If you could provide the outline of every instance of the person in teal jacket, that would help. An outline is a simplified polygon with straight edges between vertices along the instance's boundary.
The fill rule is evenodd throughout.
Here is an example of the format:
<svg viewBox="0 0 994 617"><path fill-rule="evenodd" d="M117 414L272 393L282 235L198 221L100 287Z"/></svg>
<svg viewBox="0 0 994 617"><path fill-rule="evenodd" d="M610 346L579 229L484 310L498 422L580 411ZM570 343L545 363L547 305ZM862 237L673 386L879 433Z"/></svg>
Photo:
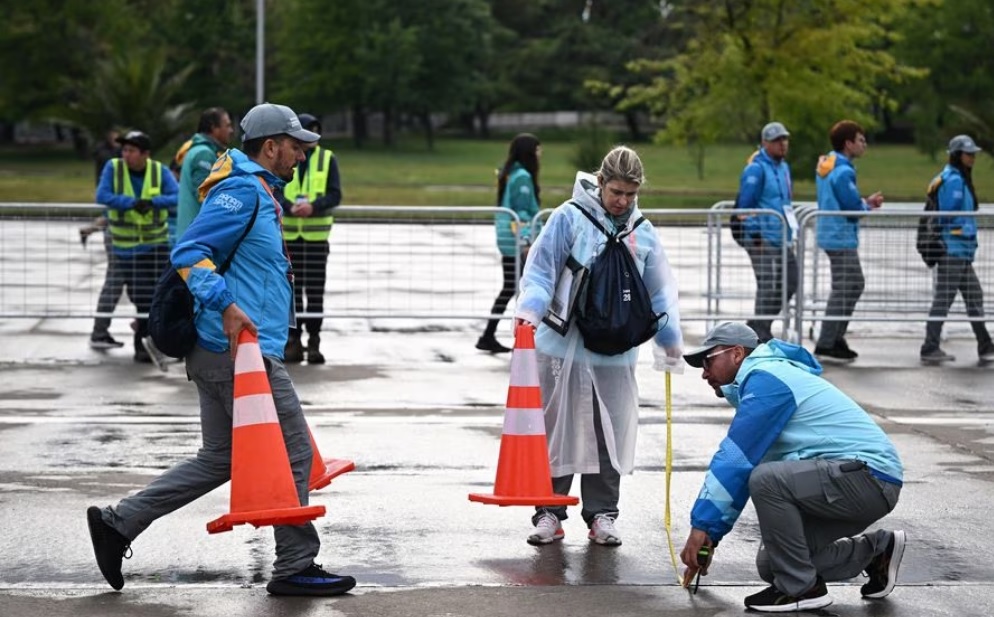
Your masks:
<svg viewBox="0 0 994 617"><path fill-rule="evenodd" d="M798 277L796 257L791 247L796 231L797 223L792 206L792 183L789 165L785 159L789 146L789 133L781 122L770 122L761 130L761 147L750 158L742 173L736 208L770 210L778 215L751 215L744 219L744 245L751 261L756 281L755 316L749 323L764 341L772 337L772 318L786 308L783 301L783 274L787 272L787 303L796 291ZM783 257L783 248L786 240L786 262Z"/></svg>
<svg viewBox="0 0 994 617"><path fill-rule="evenodd" d="M702 378L736 410L727 433L711 461L701 490L690 514L692 530L680 557L686 566L685 585L701 569L698 554L706 546L711 552L732 529L750 497L755 508L762 540L756 559L759 576L771 586L744 599L746 607L759 611L776 612L812 610L832 604L824 582L849 579L866 570L870 580L860 588L865 598L881 598L893 591L906 540L904 531L864 531L895 508L903 485L903 467L895 446L883 431L858 404L821 376L822 366L804 347L774 339L762 345L755 331L743 324L724 322L708 332L701 346L683 355L689 365L703 369Z"/></svg>
<svg viewBox="0 0 994 617"><path fill-rule="evenodd" d="M851 161L863 155L866 149L865 131L858 123L842 119L831 128L829 136L834 151L819 158L816 170L816 191L819 210L830 213L847 212L860 212L879 208L883 201L883 195L878 191L864 199L860 196L856 182L856 171ZM860 217L822 216L817 218L816 236L818 245L829 257L831 273L831 290L825 311L826 317L850 317L864 289L865 282L858 254ZM819 358L850 362L859 355L848 346L845 336L849 321L824 320L814 353Z"/></svg>
<svg viewBox="0 0 994 617"><path fill-rule="evenodd" d="M309 431L300 402L282 358L289 329L293 324L292 274L281 231L282 210L274 194L292 177L297 163L304 160L303 144L316 142L320 136L302 128L296 114L289 107L265 103L252 108L242 119L244 153L234 148L218 159L201 188L206 194L202 210L172 252L172 263L194 296L198 342L186 358L187 376L197 385L203 443L195 456L170 468L142 490L109 507L90 506L86 514L98 567L113 589L123 588L122 557L130 554L130 543L157 520L227 482L231 478L235 352L240 331L244 329L256 334L284 441L276 446L286 451L301 506L308 504L308 482L313 454ZM314 562L322 543L313 523L274 526L276 560L267 590L272 595L331 596L348 592L357 582L350 576L331 574ZM215 270L231 253L247 228L229 269L221 276Z"/></svg>
<svg viewBox="0 0 994 617"><path fill-rule="evenodd" d="M201 183L208 177L215 161L226 150L234 130L228 112L221 107L211 107L202 112L199 122L197 132L190 140L191 145L183 154L179 177L179 194L177 208L177 216L174 241L180 238L200 211L202 200L198 190Z"/></svg>
<svg viewBox="0 0 994 617"><path fill-rule="evenodd" d="M956 357L940 349L940 339L943 323L941 319L946 317L957 293L961 293L969 317L983 318L983 292L973 264L977 248L977 218L953 215L939 218L938 223L946 251L936 265L934 297L929 314L929 318L940 318L927 322L925 339L919 352L922 363L931 365L954 361ZM977 154L981 150L969 135L958 135L950 141L948 149L948 163L930 185L929 193L938 184L937 200L939 211L954 213L976 211L979 204L972 179L972 173ZM980 363L994 362L994 344L984 321L972 321L971 326L977 341Z"/></svg>
<svg viewBox="0 0 994 617"><path fill-rule="evenodd" d="M491 315L502 315L511 299L517 291L517 278L526 258L531 238L529 232L531 228L530 223L539 210L539 160L541 156L541 143L533 134L523 133L516 136L510 143L507 158L498 175L497 206L514 212L519 219L499 214L495 216L497 246L501 255L501 264L503 275L503 285L491 308ZM494 353L505 353L511 350L499 342L495 335L499 320L491 317L476 344L477 349Z"/></svg>

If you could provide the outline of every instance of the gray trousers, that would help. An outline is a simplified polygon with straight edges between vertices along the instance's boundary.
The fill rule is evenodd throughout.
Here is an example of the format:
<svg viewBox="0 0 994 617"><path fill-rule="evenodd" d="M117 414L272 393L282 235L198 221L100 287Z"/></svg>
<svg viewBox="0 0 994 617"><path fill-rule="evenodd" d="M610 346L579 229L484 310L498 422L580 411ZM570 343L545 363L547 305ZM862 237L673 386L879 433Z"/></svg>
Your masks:
<svg viewBox="0 0 994 617"><path fill-rule="evenodd" d="M113 252L110 232L105 230L102 234L104 238L104 245L107 261L105 277L98 300L96 309L98 313L113 313L125 287L125 278L117 264L117 258ZM111 324L111 317L97 317L94 321L93 334L99 334L107 333Z"/></svg>
<svg viewBox="0 0 994 617"><path fill-rule="evenodd" d="M788 247L786 264L783 263L782 249L761 241L746 248L751 261L756 281L756 294L754 312L756 316L769 316L769 319L753 319L746 322L757 334L762 343L772 338L772 317L779 315L781 311L787 309L782 299L784 270L786 267L787 281L787 295L786 299L788 303L795 293L798 285L798 270L796 258L793 250Z"/></svg>
<svg viewBox="0 0 994 617"><path fill-rule="evenodd" d="M600 474L581 474L581 516L589 528L593 523L594 517L600 513L615 518L619 516L618 503L620 496L620 473L612 466L606 446L600 415L599 405L595 391L593 398L594 425L599 457ZM555 494L566 495L571 490L574 475L552 478L552 487ZM544 513L551 513L561 521L568 518L566 506L558 507L538 507L532 519L534 525Z"/></svg>
<svg viewBox="0 0 994 617"><path fill-rule="evenodd" d="M103 520L132 541L157 519L178 509L220 486L230 479L231 466L233 394L233 363L228 353L213 353L197 345L186 359L187 373L197 386L200 402L202 446L194 457L176 465L151 482L145 489L124 499L115 506L103 509ZM312 457L309 430L291 380L282 361L274 358L266 358L267 371L301 506L308 504L308 486ZM310 566L321 547L318 535L312 523L296 526L275 526L276 556L272 579L286 578Z"/></svg>
<svg viewBox="0 0 994 617"><path fill-rule="evenodd" d="M857 249L826 251L830 261L831 277L831 290L826 307L825 316L850 317L866 285ZM822 324L816 347L831 348L844 339L849 323L848 321L836 321L824 320Z"/></svg>
<svg viewBox="0 0 994 617"><path fill-rule="evenodd" d="M867 527L887 514L896 506L900 492L900 486L877 479L865 468L847 472L840 469L847 461L808 460L804 461L780 461L761 464L754 469L749 480L750 494L758 516L762 541L756 561L760 577L786 594L797 596L811 588L819 575L827 582L851 578L865 569L873 557L885 551L889 537L886 531L864 532Z"/></svg>
<svg viewBox="0 0 994 617"><path fill-rule="evenodd" d="M967 314L972 317L983 317L983 291L971 262L946 255L939 260L936 266L936 276L933 302L929 313L930 317L946 317L958 291L962 295ZM943 321L929 321L926 326L926 337L920 351L924 354L939 349ZM982 353L992 347L992 340L984 322L970 322L978 344L978 350Z"/></svg>

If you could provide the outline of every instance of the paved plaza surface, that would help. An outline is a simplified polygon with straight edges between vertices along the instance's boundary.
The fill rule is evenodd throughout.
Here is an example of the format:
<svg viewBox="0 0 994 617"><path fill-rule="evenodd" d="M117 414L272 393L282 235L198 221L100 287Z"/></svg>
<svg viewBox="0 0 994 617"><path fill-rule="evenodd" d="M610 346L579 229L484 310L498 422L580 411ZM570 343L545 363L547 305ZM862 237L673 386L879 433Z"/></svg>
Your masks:
<svg viewBox="0 0 994 617"><path fill-rule="evenodd" d="M242 526L229 533L207 535L205 524L228 511L228 485L159 521L133 543L134 556L124 564L125 589L113 593L96 568L85 524L86 506L111 504L197 450L199 438L197 395L178 363L165 372L132 362L130 349L99 352L88 349L89 318L101 274L74 262L67 225L64 251L50 251L47 264L20 264L8 233L0 252L5 311L66 303L62 317L0 318L0 616L387 616L397 616L742 615L742 598L762 588L753 564L759 534L751 505L718 551L711 572L695 597L677 586L665 532L667 426L663 376L651 370L646 349L640 362L641 424L635 474L623 479L618 526L625 543L616 549L590 545L578 514L565 522L566 540L540 549L524 543L530 528L528 508L501 508L468 502L467 493L492 490L508 379L508 357L485 354L472 348L482 323L456 319L334 319L326 321L323 339L327 365L290 367L322 455L354 460L358 468L311 496L328 511L317 523L322 542L320 561L328 570L355 575L359 586L348 596L332 599L273 598L264 593L273 558L272 530ZM826 376L866 407L894 439L906 466L906 485L897 509L879 524L908 531L909 543L896 592L883 601L863 601L858 594L863 578L828 586L836 603L819 614L865 616L994 615L994 569L986 547L994 501L994 367L978 366L968 328L958 323L943 346L960 358L949 367L921 367L918 362L920 324L853 323L850 344L862 354L853 366L827 368ZM715 397L695 369L672 377L673 461L670 495L673 540L678 551L689 531L688 515L708 462L731 417L731 408ZM420 309L440 300L436 289L401 289L396 261L365 273L370 282L350 304L344 289L330 293L330 305L359 306L408 302ZM477 281L466 304L436 311L486 310L499 283L490 237L457 243L456 264L474 256L494 281ZM690 314L699 308L703 263L689 246L675 252ZM130 342L126 301L111 329L116 338ZM689 347L703 335L704 322L688 320L684 329ZM8 284L19 268L34 273L23 286ZM498 335L510 344L506 321ZM52 271L46 288L35 280Z"/></svg>

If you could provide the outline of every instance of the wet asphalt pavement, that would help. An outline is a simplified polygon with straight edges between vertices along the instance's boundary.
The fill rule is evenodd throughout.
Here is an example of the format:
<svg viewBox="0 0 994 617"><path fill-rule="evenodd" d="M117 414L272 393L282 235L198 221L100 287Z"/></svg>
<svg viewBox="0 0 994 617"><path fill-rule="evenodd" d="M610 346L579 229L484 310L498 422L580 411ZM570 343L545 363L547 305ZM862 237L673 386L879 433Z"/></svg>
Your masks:
<svg viewBox="0 0 994 617"><path fill-rule="evenodd" d="M466 494L492 490L507 381L508 358L475 351L472 332L338 332L329 323L325 366L295 366L291 371L322 454L356 461L357 469L312 496L329 511L317 524L323 544L321 560L329 570L354 575L360 584L350 596L329 600L277 599L264 593L273 554L271 530L240 527L229 533L208 536L204 524L229 510L227 486L157 522L133 544L134 556L125 563L126 588L116 594L103 582L93 560L83 512L89 504L111 504L198 448L197 395L178 364L165 373L133 363L126 350L98 353L86 348L86 322L68 320L38 329L21 320L2 323L0 415L0 615L268 615L696 615L741 614L743 597L761 588L752 563L759 533L750 507L717 553L712 571L696 597L676 585L664 526L666 429L663 378L641 364L642 420L636 472L623 480L619 525L625 544L615 550L590 544L578 515L565 522L566 541L543 549L526 545L530 510L470 504ZM828 368L828 377L869 408L894 439L905 462L907 483L898 508L880 525L907 530L909 541L897 591L884 601L860 600L860 579L829 586L835 602L823 615L994 615L994 568L978 540L989 535L994 453L991 369L966 364L936 369L917 366L917 340L866 339L852 345L863 353L857 365ZM687 516L707 463L732 413L692 371L672 377L674 456L671 497L673 539L678 551L688 531ZM969 340L951 340L949 350L968 355Z"/></svg>

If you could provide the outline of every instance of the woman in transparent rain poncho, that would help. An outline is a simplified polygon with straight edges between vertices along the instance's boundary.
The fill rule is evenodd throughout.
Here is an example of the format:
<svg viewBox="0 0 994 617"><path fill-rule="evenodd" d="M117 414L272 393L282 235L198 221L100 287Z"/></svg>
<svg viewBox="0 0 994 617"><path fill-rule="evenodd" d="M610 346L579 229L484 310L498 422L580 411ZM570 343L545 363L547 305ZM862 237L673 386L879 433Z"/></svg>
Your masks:
<svg viewBox="0 0 994 617"><path fill-rule="evenodd" d="M635 376L638 347L613 357L588 351L577 327L569 327L564 336L541 322L552 301L556 283L569 255L588 268L605 245L606 237L570 201L584 208L608 231L628 230L640 217L637 201L638 191L645 180L641 161L634 150L620 145L607 153L596 175L578 171L571 199L556 209L533 246L522 277L516 320L537 327L536 344L554 493L568 494L575 474L581 474L582 516L589 529L588 539L601 545L614 546L622 544L615 523L619 513L620 476L633 471L638 419L638 389ZM679 318L677 284L655 229L647 220L623 240L632 253L652 300L654 313L666 313L653 340L654 369L680 367L683 344ZM527 542L541 546L563 538L562 520L567 519L566 507L539 507L531 520L535 526Z"/></svg>

